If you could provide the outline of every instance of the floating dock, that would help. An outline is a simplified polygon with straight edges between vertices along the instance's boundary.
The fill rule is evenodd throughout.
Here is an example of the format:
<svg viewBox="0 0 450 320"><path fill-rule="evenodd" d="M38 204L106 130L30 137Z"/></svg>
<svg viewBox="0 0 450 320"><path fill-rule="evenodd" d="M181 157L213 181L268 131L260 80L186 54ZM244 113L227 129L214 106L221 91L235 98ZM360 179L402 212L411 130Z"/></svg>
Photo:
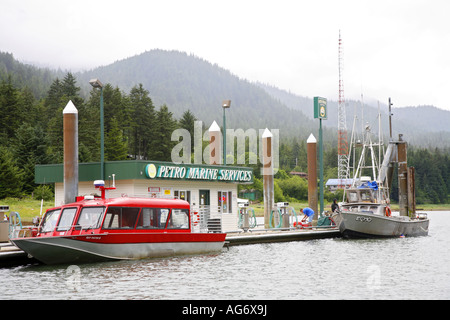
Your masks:
<svg viewBox="0 0 450 320"><path fill-rule="evenodd" d="M12 267L29 264L38 262L33 258L29 258L27 253L26 253L15 246L8 242L0 243L0 268L8 267Z"/></svg>
<svg viewBox="0 0 450 320"><path fill-rule="evenodd" d="M341 235L338 228L332 228L328 227L324 228L314 228L296 229L290 228L282 229L283 228L276 229L254 229L246 232L242 231L232 232L228 233L226 237L226 246L230 246L254 244L265 243L281 242L298 241L319 239L340 237Z"/></svg>

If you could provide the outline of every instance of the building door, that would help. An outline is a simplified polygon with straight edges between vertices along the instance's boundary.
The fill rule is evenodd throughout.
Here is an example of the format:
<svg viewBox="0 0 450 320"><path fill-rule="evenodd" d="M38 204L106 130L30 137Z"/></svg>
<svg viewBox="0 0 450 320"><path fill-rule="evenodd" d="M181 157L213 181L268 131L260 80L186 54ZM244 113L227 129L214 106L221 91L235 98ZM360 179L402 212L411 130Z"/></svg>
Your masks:
<svg viewBox="0 0 450 320"><path fill-rule="evenodd" d="M200 207L201 206L209 206L210 204L210 190L199 190Z"/></svg>

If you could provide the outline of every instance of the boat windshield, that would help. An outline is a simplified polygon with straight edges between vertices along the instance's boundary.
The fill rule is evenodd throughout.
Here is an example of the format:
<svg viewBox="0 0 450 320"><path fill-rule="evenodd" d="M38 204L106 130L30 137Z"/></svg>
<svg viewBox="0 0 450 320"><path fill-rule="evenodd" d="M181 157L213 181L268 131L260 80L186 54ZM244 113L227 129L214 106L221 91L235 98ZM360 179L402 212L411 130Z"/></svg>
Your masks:
<svg viewBox="0 0 450 320"><path fill-rule="evenodd" d="M347 191L346 194L347 202L349 203L353 203L358 202L358 195L357 191Z"/></svg>
<svg viewBox="0 0 450 320"><path fill-rule="evenodd" d="M42 223L41 230L42 233L49 232L53 231L56 226L61 211L62 210L59 209L55 210L47 212L44 218Z"/></svg>
<svg viewBox="0 0 450 320"><path fill-rule="evenodd" d="M61 216L61 218L58 225L57 231L65 231L69 230L72 226L75 215L77 211L77 208L65 208L62 213Z"/></svg>
<svg viewBox="0 0 450 320"><path fill-rule="evenodd" d="M372 202L373 200L372 194L371 190L361 190L360 196L361 194L361 200L364 202Z"/></svg>
<svg viewBox="0 0 450 320"><path fill-rule="evenodd" d="M92 228L95 229L99 227L102 219L101 218L105 208L103 207L84 207L81 211L80 215L76 224L80 226L84 229Z"/></svg>

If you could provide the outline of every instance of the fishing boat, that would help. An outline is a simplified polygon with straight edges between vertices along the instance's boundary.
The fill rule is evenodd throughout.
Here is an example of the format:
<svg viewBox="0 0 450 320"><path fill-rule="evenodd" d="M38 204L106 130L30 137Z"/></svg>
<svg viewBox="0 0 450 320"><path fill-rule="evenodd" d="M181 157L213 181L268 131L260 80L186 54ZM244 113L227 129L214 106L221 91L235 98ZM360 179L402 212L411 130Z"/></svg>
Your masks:
<svg viewBox="0 0 450 320"><path fill-rule="evenodd" d="M366 125L361 154L354 175L351 187L344 190L344 198L333 218L338 225L341 233L345 238L374 238L424 236L428 235L429 220L426 213L417 213L415 209L414 182L414 168L407 168L406 143L400 134L397 141L392 140L392 134L382 161L381 156L383 152L381 139L376 143L372 142L370 126ZM399 212L392 212L390 205L389 190L392 182L394 163L398 163L399 197ZM378 147L378 156L373 148ZM372 176L364 175L371 172Z"/></svg>
<svg viewBox="0 0 450 320"><path fill-rule="evenodd" d="M191 254L199 254L220 251L223 247L226 234L222 233L197 230L191 217L190 206L187 201L175 199L137 198L130 197L116 198L105 198L105 191L113 188L104 188L104 181L95 181L96 187L101 190L101 197L87 196L73 203L67 204L47 210L38 227L32 231L31 236L11 239L12 243L39 261L46 264L74 264L113 260L129 260Z"/></svg>

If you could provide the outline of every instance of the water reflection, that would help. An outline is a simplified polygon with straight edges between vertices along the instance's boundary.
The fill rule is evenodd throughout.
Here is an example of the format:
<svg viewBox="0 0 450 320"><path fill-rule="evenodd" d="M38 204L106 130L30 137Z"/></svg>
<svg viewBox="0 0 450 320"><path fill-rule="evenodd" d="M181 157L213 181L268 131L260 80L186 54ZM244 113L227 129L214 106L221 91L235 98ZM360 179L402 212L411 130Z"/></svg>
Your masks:
<svg viewBox="0 0 450 320"><path fill-rule="evenodd" d="M5 299L215 299L290 299L301 300L305 298L318 299L450 299L450 275L448 275L450 235L447 231L450 225L447 219L450 213L431 212L430 216L432 220L429 237L374 240L360 240L326 239L298 242L261 244L231 247L217 254L130 261L107 262L74 266L25 266L0 270L0 298Z"/></svg>

